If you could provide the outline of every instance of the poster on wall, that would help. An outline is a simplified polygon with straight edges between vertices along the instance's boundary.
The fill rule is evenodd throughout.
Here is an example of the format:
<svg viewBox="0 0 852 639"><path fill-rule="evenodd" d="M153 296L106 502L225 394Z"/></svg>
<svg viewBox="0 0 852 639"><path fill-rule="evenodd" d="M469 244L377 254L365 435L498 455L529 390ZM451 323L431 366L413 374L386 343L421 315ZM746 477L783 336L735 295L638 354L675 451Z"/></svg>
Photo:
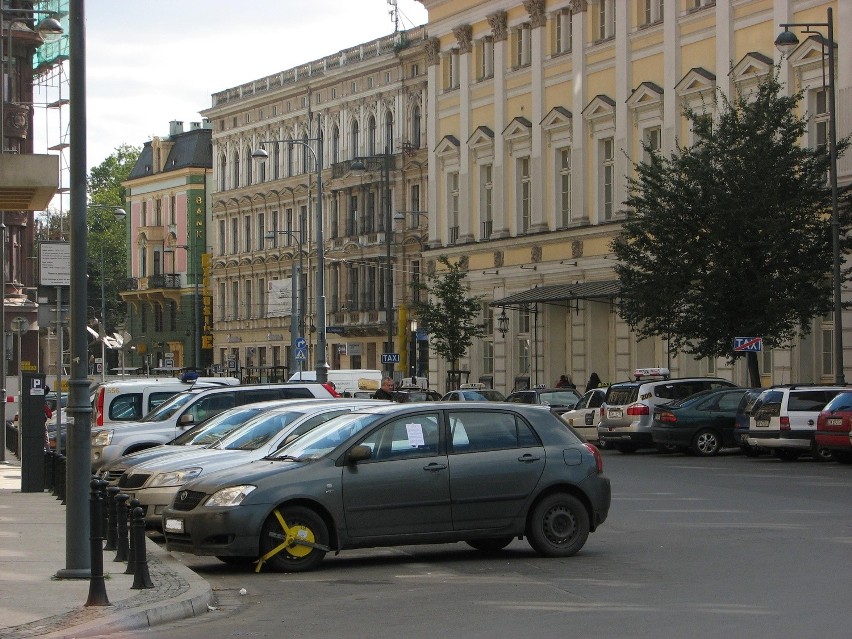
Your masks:
<svg viewBox="0 0 852 639"><path fill-rule="evenodd" d="M292 284L291 280L280 280L272 280L268 282L267 317L283 317L292 315Z"/></svg>

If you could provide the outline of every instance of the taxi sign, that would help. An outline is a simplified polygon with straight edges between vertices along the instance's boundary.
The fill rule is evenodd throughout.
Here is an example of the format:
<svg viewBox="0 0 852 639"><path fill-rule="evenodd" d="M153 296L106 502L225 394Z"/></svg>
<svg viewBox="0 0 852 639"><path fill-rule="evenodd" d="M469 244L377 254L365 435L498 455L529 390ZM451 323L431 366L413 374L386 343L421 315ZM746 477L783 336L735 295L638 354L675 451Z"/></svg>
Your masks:
<svg viewBox="0 0 852 639"><path fill-rule="evenodd" d="M638 381L642 379L654 378L663 379L668 379L670 376L670 369L663 367L654 367L650 368L636 368L633 374L634 378Z"/></svg>

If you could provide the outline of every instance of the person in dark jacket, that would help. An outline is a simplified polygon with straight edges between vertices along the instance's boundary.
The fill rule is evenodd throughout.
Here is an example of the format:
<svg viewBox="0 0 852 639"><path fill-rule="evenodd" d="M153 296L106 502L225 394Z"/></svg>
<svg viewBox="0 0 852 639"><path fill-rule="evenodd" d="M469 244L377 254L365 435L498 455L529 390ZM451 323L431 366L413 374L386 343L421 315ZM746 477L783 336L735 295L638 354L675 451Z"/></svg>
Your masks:
<svg viewBox="0 0 852 639"><path fill-rule="evenodd" d="M597 373L593 372L590 377L587 383L585 390L587 392L590 390L597 388L601 385L601 381Z"/></svg>
<svg viewBox="0 0 852 639"><path fill-rule="evenodd" d="M576 388L575 384L574 384L570 374L562 374L554 387L559 388Z"/></svg>
<svg viewBox="0 0 852 639"><path fill-rule="evenodd" d="M394 382L392 378L383 376L380 388L373 394L373 398L376 399L393 400Z"/></svg>

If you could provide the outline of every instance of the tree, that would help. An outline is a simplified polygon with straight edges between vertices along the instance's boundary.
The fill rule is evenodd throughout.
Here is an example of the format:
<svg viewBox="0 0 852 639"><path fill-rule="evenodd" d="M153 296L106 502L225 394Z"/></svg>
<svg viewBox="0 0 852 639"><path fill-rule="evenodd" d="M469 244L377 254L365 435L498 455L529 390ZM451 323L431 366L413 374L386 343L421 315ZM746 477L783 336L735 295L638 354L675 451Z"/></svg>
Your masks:
<svg viewBox="0 0 852 639"><path fill-rule="evenodd" d="M426 293L427 301L414 304L414 310L422 327L429 333L430 341L436 352L450 363L451 370L456 369L459 359L466 353L474 338L485 336L484 325L473 322L480 312L482 297L471 297L464 283L467 274L463 269L462 262L451 263L447 256L441 255L437 260L446 270L427 275L428 284L417 283L413 286Z"/></svg>
<svg viewBox="0 0 852 639"><path fill-rule="evenodd" d="M620 314L640 337L665 336L673 353L682 351L701 357L736 357L732 344L734 336L762 336L765 348L777 347L799 334L808 334L812 318L832 312L830 203L831 193L827 180L830 159L827 147L807 148L798 143L808 131L808 120L795 114L803 93L785 97L776 76L763 80L752 94L717 99L718 118L688 109L684 113L694 132L695 143L688 147L678 146L669 159L646 148L650 160L635 165L636 175L628 181L627 218L611 247L620 263L615 266L622 288ZM759 387L759 372L755 353L749 353L750 383ZM849 139L838 142L838 155L846 149Z"/></svg>
<svg viewBox="0 0 852 639"><path fill-rule="evenodd" d="M124 144L120 146L99 165L91 169L88 181L89 206L87 223L88 231L88 297L92 319L101 320L101 281L104 285L104 304L106 311L104 330L109 334L114 332L116 325L125 322L125 307L118 293L126 288L124 275L126 271L127 249L125 225L114 217L114 209L126 207L126 191L121 183L127 180L140 154L139 148ZM101 260L103 254L103 270Z"/></svg>

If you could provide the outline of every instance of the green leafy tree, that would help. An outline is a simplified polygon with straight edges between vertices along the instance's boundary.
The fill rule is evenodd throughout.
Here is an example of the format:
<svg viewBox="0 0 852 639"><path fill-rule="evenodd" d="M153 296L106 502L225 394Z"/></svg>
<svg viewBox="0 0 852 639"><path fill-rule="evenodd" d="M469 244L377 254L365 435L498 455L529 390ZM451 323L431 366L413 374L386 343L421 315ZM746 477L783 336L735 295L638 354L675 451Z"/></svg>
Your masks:
<svg viewBox="0 0 852 639"><path fill-rule="evenodd" d="M107 334L114 332L116 325L125 322L125 305L118 293L126 288L127 245L124 222L115 219L114 210L126 207L126 191L122 184L128 177L139 156L140 149L126 144L120 146L99 165L91 169L88 179L89 204L87 225L88 229L88 297L90 308L90 319L100 321L101 311L101 281L104 285L104 303L106 311L105 330Z"/></svg>
<svg viewBox="0 0 852 639"><path fill-rule="evenodd" d="M480 312L482 296L471 297L465 284L466 274L461 262L452 263L447 256L441 255L438 260L445 270L427 275L427 282L414 285L426 294L427 301L414 304L414 310L422 327L429 333L431 345L437 353L450 363L450 369L455 370L461 357L467 352L474 338L483 337L485 333L484 325L474 322Z"/></svg>
<svg viewBox="0 0 852 639"><path fill-rule="evenodd" d="M615 268L622 285L621 315L640 337L664 336L671 350L703 357L736 357L732 343L735 336L762 336L765 348L777 347L799 334L808 334L812 318L832 312L830 190L827 180L830 159L827 147L807 148L798 143L808 131L808 119L796 115L802 92L785 97L776 76L764 80L752 94L718 98L718 118L689 109L684 113L694 131L695 143L688 147L678 146L669 159L649 150L649 161L636 164L626 205L627 218L611 247L619 261ZM756 353L749 353L748 365L751 384L760 386ZM848 140L838 142L838 154L846 149Z"/></svg>

